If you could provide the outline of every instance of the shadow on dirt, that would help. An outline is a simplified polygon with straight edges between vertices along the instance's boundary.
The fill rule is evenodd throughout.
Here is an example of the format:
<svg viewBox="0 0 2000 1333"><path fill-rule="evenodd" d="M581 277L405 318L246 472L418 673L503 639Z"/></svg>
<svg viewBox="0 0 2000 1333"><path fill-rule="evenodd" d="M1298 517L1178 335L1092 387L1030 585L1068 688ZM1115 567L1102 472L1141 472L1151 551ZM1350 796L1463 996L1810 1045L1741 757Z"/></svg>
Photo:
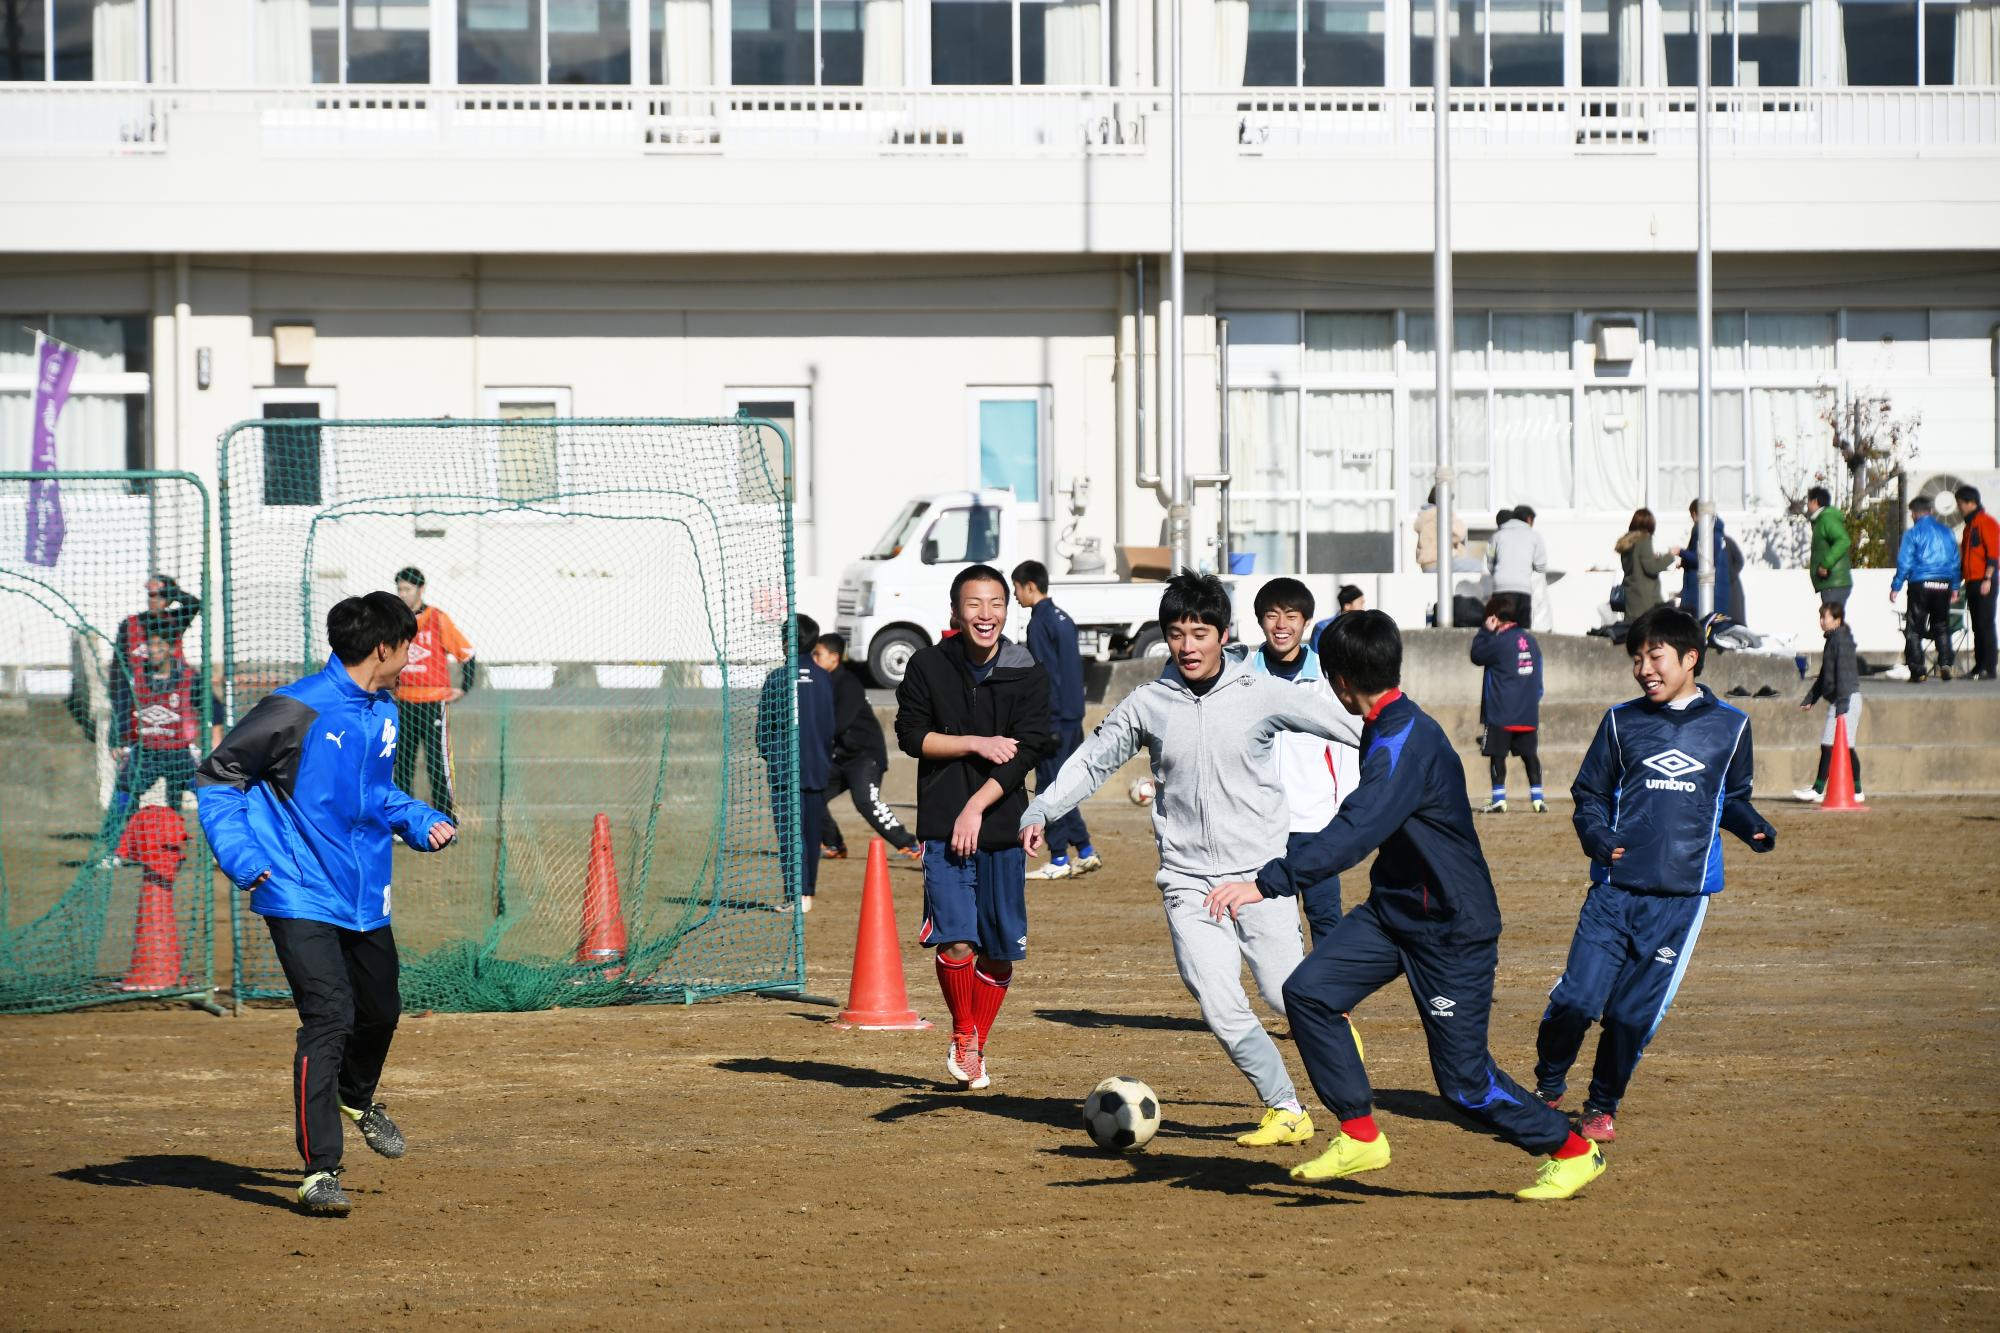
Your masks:
<svg viewBox="0 0 2000 1333"><path fill-rule="evenodd" d="M931 1090L938 1086L937 1082L912 1076L822 1061L761 1058L740 1058L717 1061L714 1067L722 1071L757 1075L777 1075L805 1082L823 1083L846 1088L869 1090Z"/></svg>
<svg viewBox="0 0 2000 1333"><path fill-rule="evenodd" d="M1210 1031L1199 1018L1153 1014L1121 1014L1094 1010L1040 1008L1035 1011L1035 1016L1049 1022L1085 1029L1126 1028L1141 1030L1205 1033Z"/></svg>
<svg viewBox="0 0 2000 1333"><path fill-rule="evenodd" d="M294 1195L298 1178L292 1171L283 1174L191 1154L152 1154L128 1157L117 1163L87 1165L53 1173L57 1178L97 1186L124 1187L166 1187L201 1190L238 1201L297 1211Z"/></svg>
<svg viewBox="0 0 2000 1333"><path fill-rule="evenodd" d="M1210 1156L1162 1151L1157 1138L1145 1152L1116 1157L1090 1146L1069 1145L1041 1150L1055 1157L1106 1163L1108 1173L1092 1179L1051 1181L1051 1188L1148 1183L1217 1193L1266 1197L1284 1207L1314 1207L1355 1204L1367 1198L1420 1198L1452 1201L1509 1200L1507 1193L1489 1190L1407 1190L1358 1178L1314 1184L1295 1183L1288 1176L1294 1161L1274 1161L1248 1156Z"/></svg>
<svg viewBox="0 0 2000 1333"><path fill-rule="evenodd" d="M1449 1124L1501 1143L1507 1142L1488 1127L1461 1110L1439 1094L1408 1089L1378 1089L1374 1090L1375 1108L1400 1118Z"/></svg>

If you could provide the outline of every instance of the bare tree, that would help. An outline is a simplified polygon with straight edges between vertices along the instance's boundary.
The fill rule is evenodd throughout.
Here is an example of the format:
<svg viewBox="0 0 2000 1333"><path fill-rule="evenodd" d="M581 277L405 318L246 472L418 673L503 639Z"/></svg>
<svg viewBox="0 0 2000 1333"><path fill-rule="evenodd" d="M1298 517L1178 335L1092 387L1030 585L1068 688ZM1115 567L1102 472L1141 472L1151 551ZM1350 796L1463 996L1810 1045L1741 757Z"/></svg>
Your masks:
<svg viewBox="0 0 2000 1333"><path fill-rule="evenodd" d="M1884 496L1890 484L1900 477L1917 455L1916 440L1921 424L1921 413L1897 418L1887 396L1858 389L1845 400L1828 403L1820 412L1820 419L1829 429L1832 448L1845 465L1848 481L1848 512L1855 513Z"/></svg>

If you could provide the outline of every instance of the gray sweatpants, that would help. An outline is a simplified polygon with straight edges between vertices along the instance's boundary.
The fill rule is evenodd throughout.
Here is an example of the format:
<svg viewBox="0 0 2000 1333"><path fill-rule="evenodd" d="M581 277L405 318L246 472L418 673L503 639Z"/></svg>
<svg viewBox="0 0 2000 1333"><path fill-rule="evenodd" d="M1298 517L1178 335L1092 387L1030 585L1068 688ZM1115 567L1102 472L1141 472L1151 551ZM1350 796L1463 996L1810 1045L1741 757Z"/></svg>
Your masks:
<svg viewBox="0 0 2000 1333"><path fill-rule="evenodd" d="M1259 993L1272 1009L1283 1014L1282 987L1304 956L1297 906L1290 899L1272 899L1245 906L1234 920L1217 921L1208 914L1206 893L1225 880L1196 880L1162 871L1158 879L1179 973L1200 1008L1205 1023L1268 1108L1296 1100L1296 1091L1277 1047L1253 1011L1241 981L1242 964L1248 962Z"/></svg>

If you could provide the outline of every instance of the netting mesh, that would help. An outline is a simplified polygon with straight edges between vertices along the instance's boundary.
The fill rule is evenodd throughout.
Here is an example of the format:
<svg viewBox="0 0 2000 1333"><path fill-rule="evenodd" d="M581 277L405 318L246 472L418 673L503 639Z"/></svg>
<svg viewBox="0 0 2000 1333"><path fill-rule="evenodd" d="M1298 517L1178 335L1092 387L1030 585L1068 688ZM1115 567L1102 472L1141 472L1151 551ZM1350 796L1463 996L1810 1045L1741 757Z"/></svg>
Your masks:
<svg viewBox="0 0 2000 1333"><path fill-rule="evenodd" d="M510 1010L696 996L803 983L802 938L785 887L797 873L797 847L779 849L772 812L796 807L793 690L767 691L767 678L788 683L795 669L785 440L775 426L745 420L640 422L542 419L501 422L266 421L238 426L222 442L226 711L238 719L270 689L324 664L326 610L342 597L395 586L402 570L422 573L420 635L399 686L398 781L417 797L456 816L459 842L440 855L395 851L394 912L406 1004L415 1009ZM240 899L232 918L239 995L286 994L264 925Z"/></svg>
<svg viewBox="0 0 2000 1333"><path fill-rule="evenodd" d="M0 472L0 730L8 762L0 768L0 1011L47 1011L129 998L195 995L212 990L212 875L188 783L209 742L207 587L208 499L198 480L184 474Z"/></svg>

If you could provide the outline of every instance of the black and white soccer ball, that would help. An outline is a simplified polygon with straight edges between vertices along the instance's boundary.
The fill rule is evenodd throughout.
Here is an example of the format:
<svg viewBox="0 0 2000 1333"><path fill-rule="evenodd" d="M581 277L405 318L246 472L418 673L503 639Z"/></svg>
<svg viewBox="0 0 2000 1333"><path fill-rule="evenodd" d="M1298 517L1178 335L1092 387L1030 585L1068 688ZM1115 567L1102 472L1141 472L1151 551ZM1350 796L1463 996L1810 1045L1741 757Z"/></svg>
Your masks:
<svg viewBox="0 0 2000 1333"><path fill-rule="evenodd" d="M1149 1086L1135 1079L1118 1076L1104 1080L1093 1089L1083 1104L1083 1125L1096 1146L1108 1151L1130 1153L1142 1150L1154 1136L1161 1123L1159 1099Z"/></svg>

